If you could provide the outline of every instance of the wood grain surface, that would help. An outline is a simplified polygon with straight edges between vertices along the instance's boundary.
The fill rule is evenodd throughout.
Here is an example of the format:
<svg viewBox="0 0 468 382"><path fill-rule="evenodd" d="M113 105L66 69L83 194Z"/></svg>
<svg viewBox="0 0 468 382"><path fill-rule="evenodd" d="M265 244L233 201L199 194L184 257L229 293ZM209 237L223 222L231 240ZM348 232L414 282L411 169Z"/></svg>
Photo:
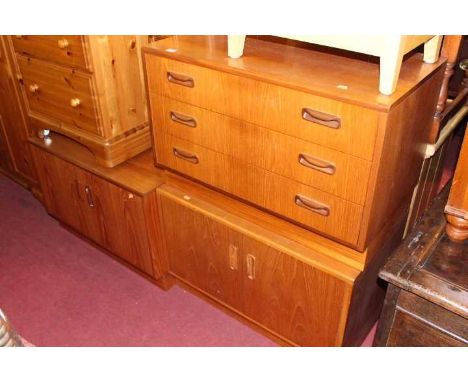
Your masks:
<svg viewBox="0 0 468 382"><path fill-rule="evenodd" d="M12 36L12 40L15 51L23 55L30 57L34 57L45 60L87 71L90 69L85 51L84 36L72 35L21 35L19 36Z"/></svg>
<svg viewBox="0 0 468 382"><path fill-rule="evenodd" d="M160 133L172 135L220 153L226 154L242 161L330 193L356 203L363 205L365 199L366 187L371 165L369 161L318 145L268 129L187 104L153 94L151 98L152 106L152 120L154 131L153 137L156 142Z"/></svg>
<svg viewBox="0 0 468 382"><path fill-rule="evenodd" d="M377 126L378 113L373 110L302 92L242 76L225 73L221 70L214 70L148 54L146 60L148 87L150 94L158 94L254 124L262 126L287 135L300 138L314 143L348 153L364 159L372 159ZM340 119L340 128L334 128L304 119L303 112L305 108ZM176 73L193 78L195 86L187 87L167 80L167 73Z"/></svg>
<svg viewBox="0 0 468 382"><path fill-rule="evenodd" d="M245 315L258 324L298 345L313 346L331 346L341 344L350 294L349 285L344 282L309 265L297 260L251 237L242 234L238 225L242 225L242 221L229 226L222 221L229 217L213 217L214 210L204 210L190 208L190 204L182 204L167 190L159 189L158 193L161 199L164 232L169 243L168 252L172 272L177 277Z"/></svg>

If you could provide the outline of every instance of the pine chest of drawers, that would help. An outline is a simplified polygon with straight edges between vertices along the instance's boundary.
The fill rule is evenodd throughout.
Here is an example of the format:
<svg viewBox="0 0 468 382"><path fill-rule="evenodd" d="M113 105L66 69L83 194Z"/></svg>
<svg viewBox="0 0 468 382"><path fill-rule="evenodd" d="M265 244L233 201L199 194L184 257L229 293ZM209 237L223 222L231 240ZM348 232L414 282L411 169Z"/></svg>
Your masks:
<svg viewBox="0 0 468 382"><path fill-rule="evenodd" d="M382 96L377 92L379 65L293 47L285 48L266 41L252 40L242 59L225 58L225 37L169 37L146 50L145 56L148 88L151 106L156 163L181 173L360 251L364 251L375 237L408 202L415 184L436 103L443 72L443 59L435 64L424 64L417 53L403 63L400 85L392 96Z"/></svg>
<svg viewBox="0 0 468 382"><path fill-rule="evenodd" d="M31 122L30 126L32 131L53 130L77 141L92 151L98 164L108 167L112 167L148 149L151 145L149 124L142 76L140 47L147 42L147 36L50 36L10 36L10 48L16 58L16 71Z"/></svg>

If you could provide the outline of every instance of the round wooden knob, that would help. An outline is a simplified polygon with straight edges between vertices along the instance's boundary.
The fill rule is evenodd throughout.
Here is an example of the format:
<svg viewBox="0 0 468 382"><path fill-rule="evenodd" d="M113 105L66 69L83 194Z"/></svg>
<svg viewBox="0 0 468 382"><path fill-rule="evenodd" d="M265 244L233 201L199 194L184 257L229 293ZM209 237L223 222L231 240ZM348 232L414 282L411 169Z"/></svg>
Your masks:
<svg viewBox="0 0 468 382"><path fill-rule="evenodd" d="M62 39L58 40L58 47L61 49L65 49L69 47L69 41L66 39Z"/></svg>
<svg viewBox="0 0 468 382"><path fill-rule="evenodd" d="M39 86L36 84L31 84L29 87L29 91L32 93L36 93L39 89Z"/></svg>
<svg viewBox="0 0 468 382"><path fill-rule="evenodd" d="M14 36L18 39L22 39L23 37L23 35L16 35Z"/></svg>
<svg viewBox="0 0 468 382"><path fill-rule="evenodd" d="M76 98L72 98L70 101L70 105L75 108L79 106L81 102L80 99Z"/></svg>

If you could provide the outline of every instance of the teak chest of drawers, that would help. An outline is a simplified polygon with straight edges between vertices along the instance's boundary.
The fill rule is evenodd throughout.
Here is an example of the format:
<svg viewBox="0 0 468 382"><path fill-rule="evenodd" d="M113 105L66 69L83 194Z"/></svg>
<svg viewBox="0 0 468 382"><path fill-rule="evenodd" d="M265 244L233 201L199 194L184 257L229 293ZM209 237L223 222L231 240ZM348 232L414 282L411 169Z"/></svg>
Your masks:
<svg viewBox="0 0 468 382"><path fill-rule="evenodd" d="M53 130L74 139L89 148L95 155L98 164L112 167L148 149L151 144L147 109L142 76L140 47L147 42L147 36L11 36L10 41L11 49L16 55L16 71L30 118L32 131Z"/></svg>
<svg viewBox="0 0 468 382"><path fill-rule="evenodd" d="M156 163L191 177L363 252L410 199L424 155L422 150L427 140L443 75L443 59L434 64L423 64L418 55L410 57L403 65L399 87L392 96L382 96L377 92L378 65L297 48L282 48L265 41L249 41L245 48L250 52L240 59L234 60L225 58L226 38L219 37L178 37L162 40L147 50L145 55L148 89L151 105Z"/></svg>

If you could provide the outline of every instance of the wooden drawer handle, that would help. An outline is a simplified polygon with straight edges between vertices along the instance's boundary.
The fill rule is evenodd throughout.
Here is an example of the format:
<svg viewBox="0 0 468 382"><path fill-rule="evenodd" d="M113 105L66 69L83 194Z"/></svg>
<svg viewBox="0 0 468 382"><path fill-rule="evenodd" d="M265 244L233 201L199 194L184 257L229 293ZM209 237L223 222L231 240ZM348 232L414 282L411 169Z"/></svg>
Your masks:
<svg viewBox="0 0 468 382"><path fill-rule="evenodd" d="M78 107L79 105L80 107L81 101L81 100L77 98L72 98L70 101L70 106L72 106L74 108Z"/></svg>
<svg viewBox="0 0 468 382"><path fill-rule="evenodd" d="M29 87L29 91L34 94L35 93L37 93L39 89L39 86L36 84L31 84Z"/></svg>
<svg viewBox="0 0 468 382"><path fill-rule="evenodd" d="M171 111L170 113L170 117L172 121L194 128L198 125L197 124L196 120L192 117Z"/></svg>
<svg viewBox="0 0 468 382"><path fill-rule="evenodd" d="M230 244L229 247L229 266L231 270L238 270L238 247L232 244Z"/></svg>
<svg viewBox="0 0 468 382"><path fill-rule="evenodd" d="M85 191L88 204L89 207L93 208L95 207L94 200L92 193L92 192L89 186L85 186Z"/></svg>
<svg viewBox="0 0 468 382"><path fill-rule="evenodd" d="M191 77L184 75L171 72L167 72L167 77L168 81L176 84L192 88L194 87L194 81Z"/></svg>
<svg viewBox="0 0 468 382"><path fill-rule="evenodd" d="M301 195L296 195L295 198L295 204L299 206L307 209L315 213L319 214L323 216L327 216L330 214L330 210L328 206L309 198L305 197Z"/></svg>
<svg viewBox="0 0 468 382"><path fill-rule="evenodd" d="M177 157L179 158L187 161L194 164L198 164L199 162L197 155L191 153L174 147L173 150L173 154Z"/></svg>
<svg viewBox="0 0 468 382"><path fill-rule="evenodd" d="M299 153L298 160L301 165L330 175L334 174L336 170L335 164L326 161L304 153Z"/></svg>
<svg viewBox="0 0 468 382"><path fill-rule="evenodd" d="M252 280L255 279L255 260L256 260L254 256L250 254L247 254L246 258L247 272L247 277Z"/></svg>
<svg viewBox="0 0 468 382"><path fill-rule="evenodd" d="M302 108L302 118L307 121L319 124L326 126L330 128L336 129L340 128L341 122L341 118L328 114L307 108Z"/></svg>
<svg viewBox="0 0 468 382"><path fill-rule="evenodd" d="M58 43L58 47L61 49L65 49L69 47L69 45L70 45L68 40L66 39L59 39L57 43Z"/></svg>

